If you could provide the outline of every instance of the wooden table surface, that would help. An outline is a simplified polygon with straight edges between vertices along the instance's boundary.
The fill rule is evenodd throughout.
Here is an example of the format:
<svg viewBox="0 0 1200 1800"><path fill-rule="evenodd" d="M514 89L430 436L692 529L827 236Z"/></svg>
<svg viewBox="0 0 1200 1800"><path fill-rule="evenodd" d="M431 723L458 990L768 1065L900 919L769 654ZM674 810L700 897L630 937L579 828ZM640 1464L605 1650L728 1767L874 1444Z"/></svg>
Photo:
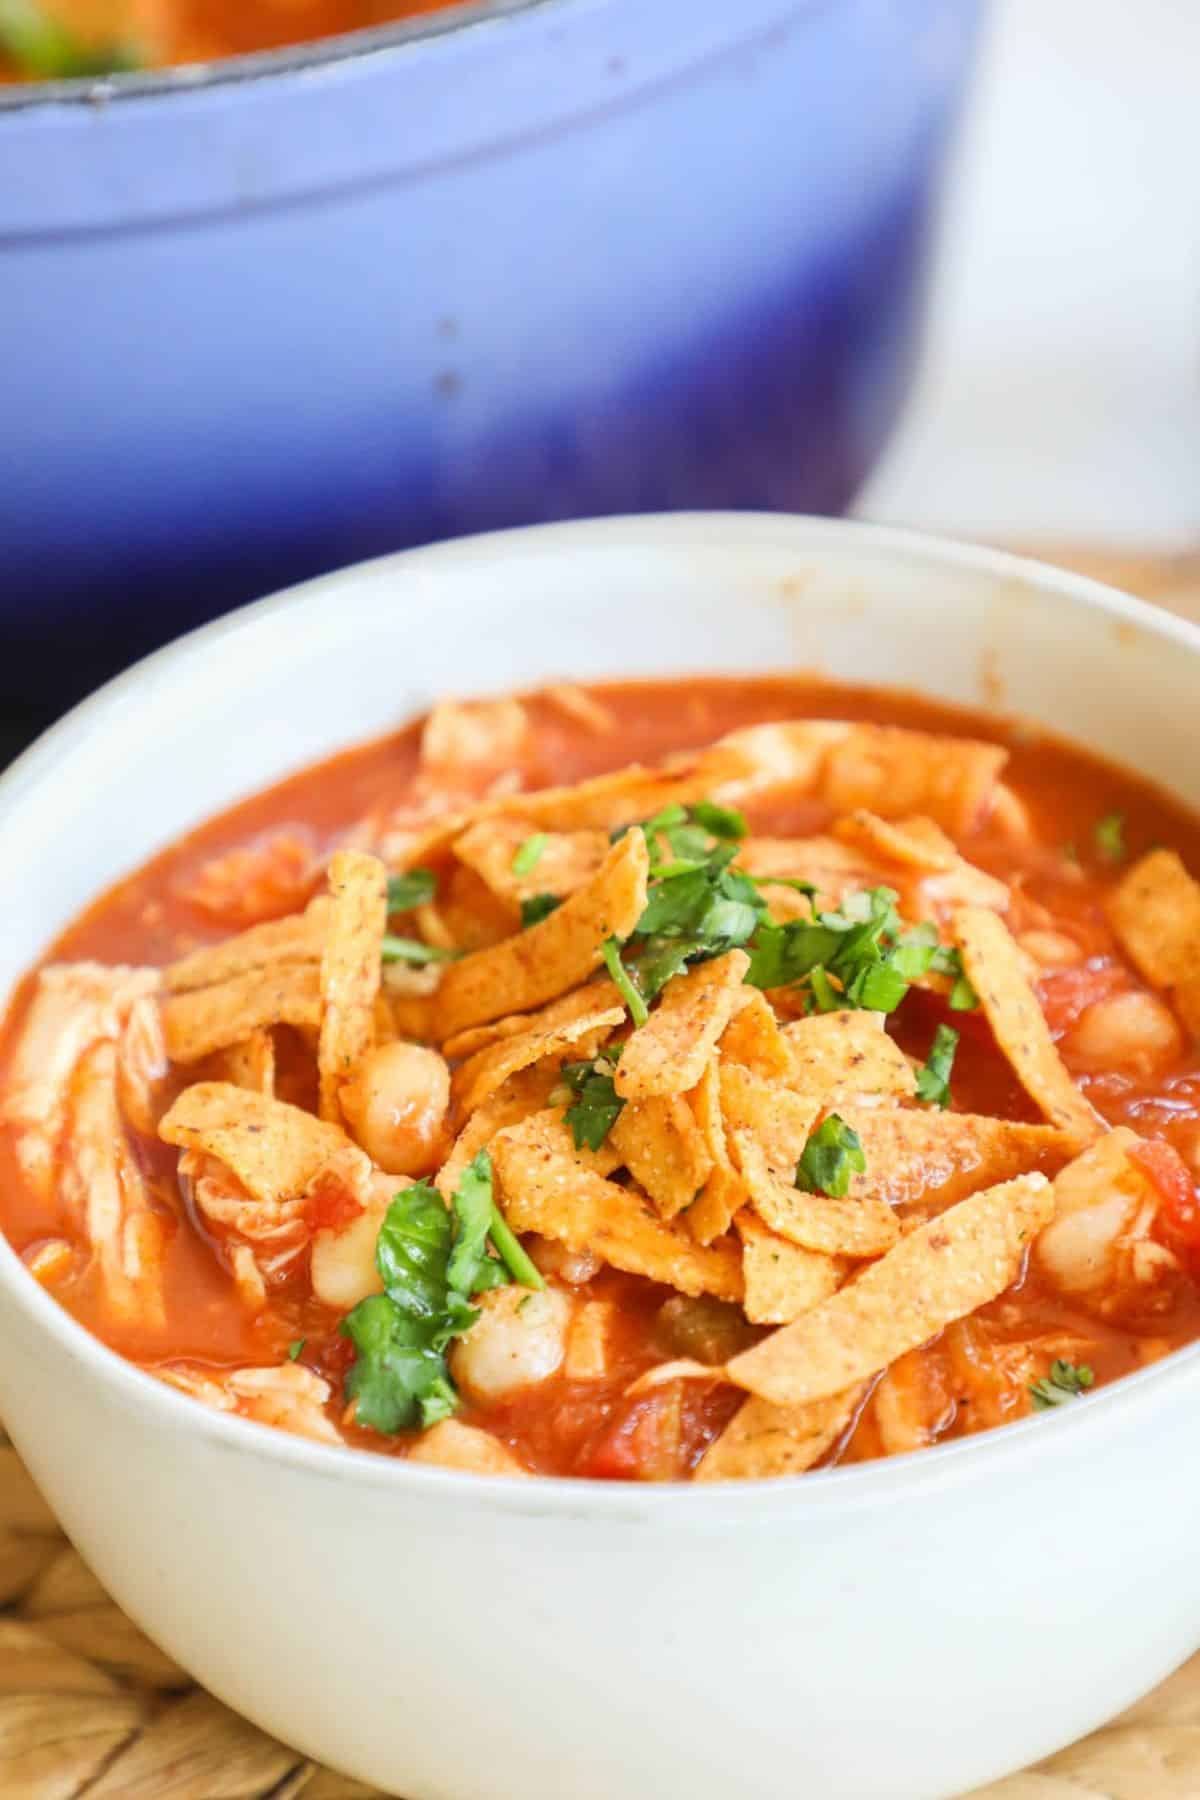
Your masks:
<svg viewBox="0 0 1200 1800"><path fill-rule="evenodd" d="M11 1447L0 1442L0 1794L7 1800L252 1800L365 1800L375 1791L316 1766L244 1722L198 1688L119 1611L65 1540ZM1200 1656L1114 1723L1036 1768L975 1792L976 1800L1200 1800L1200 1663ZM1042 546L1037 554L1114 583L1200 622L1200 553L1159 558L1118 558Z"/></svg>

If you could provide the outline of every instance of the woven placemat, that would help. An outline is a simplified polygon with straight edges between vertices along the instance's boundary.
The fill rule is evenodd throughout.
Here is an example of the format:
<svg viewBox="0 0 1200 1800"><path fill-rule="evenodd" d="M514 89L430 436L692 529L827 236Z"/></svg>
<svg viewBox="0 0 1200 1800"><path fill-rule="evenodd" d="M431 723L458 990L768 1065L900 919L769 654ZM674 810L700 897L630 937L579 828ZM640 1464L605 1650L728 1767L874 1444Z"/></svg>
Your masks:
<svg viewBox="0 0 1200 1800"><path fill-rule="evenodd" d="M12 1447L0 1435L0 1796L7 1800L262 1800L378 1800L377 1791L323 1769L254 1728L202 1691L122 1613L67 1542ZM976 1792L976 1800L1200 1800L1200 1663L1199 1656L1113 1724L1035 1768ZM1121 559L1041 548L1042 556L1108 580L1200 621L1200 554L1154 559Z"/></svg>

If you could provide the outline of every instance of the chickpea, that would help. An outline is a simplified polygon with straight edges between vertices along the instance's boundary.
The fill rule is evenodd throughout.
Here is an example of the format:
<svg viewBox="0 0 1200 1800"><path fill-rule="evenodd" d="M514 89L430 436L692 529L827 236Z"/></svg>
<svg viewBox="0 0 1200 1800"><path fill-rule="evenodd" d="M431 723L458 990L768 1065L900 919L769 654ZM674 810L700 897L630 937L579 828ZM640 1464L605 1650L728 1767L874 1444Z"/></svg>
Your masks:
<svg viewBox="0 0 1200 1800"><path fill-rule="evenodd" d="M1096 1001L1084 1010L1067 1039L1067 1048L1076 1059L1098 1065L1119 1064L1141 1073L1149 1073L1178 1057L1182 1049L1182 1034L1170 1009L1156 996L1139 988Z"/></svg>
<svg viewBox="0 0 1200 1800"><path fill-rule="evenodd" d="M488 1291L479 1301L481 1316L451 1352L451 1372L456 1383L468 1398L485 1406L505 1399L521 1390L539 1385L562 1365L572 1308L567 1295L555 1287L539 1291L512 1286Z"/></svg>
<svg viewBox="0 0 1200 1800"><path fill-rule="evenodd" d="M310 1272L313 1293L321 1303L340 1312L348 1311L369 1295L382 1291L382 1281L376 1266L375 1255L378 1236L389 1201L386 1197L376 1202L340 1230L324 1229L316 1233L312 1242Z"/></svg>
<svg viewBox="0 0 1200 1800"><path fill-rule="evenodd" d="M450 1078L447 1063L437 1052L414 1044L396 1041L382 1045L367 1054L340 1092L341 1107L354 1137L376 1165L391 1174L416 1177L430 1173L442 1158L447 1134L446 1122L450 1098Z"/></svg>

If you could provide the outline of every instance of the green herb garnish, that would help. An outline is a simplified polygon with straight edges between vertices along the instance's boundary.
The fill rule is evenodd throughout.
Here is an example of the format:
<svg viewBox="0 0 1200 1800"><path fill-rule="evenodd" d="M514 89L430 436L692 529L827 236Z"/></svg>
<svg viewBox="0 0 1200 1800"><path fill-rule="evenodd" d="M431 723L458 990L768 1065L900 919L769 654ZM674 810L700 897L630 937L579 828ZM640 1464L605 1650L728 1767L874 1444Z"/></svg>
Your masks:
<svg viewBox="0 0 1200 1800"><path fill-rule="evenodd" d="M456 1411L458 1401L444 1354L452 1339L470 1329L479 1315L470 1298L513 1278L528 1286L543 1286L540 1275L495 1207L490 1156L482 1150L463 1174L450 1208L427 1180L415 1183L394 1196L379 1232L375 1260L385 1291L362 1300L342 1321L340 1330L352 1341L358 1354L346 1380L346 1396L356 1402L356 1422L386 1434L432 1424ZM489 1237L498 1254L493 1258L486 1249Z"/></svg>
<svg viewBox="0 0 1200 1800"><path fill-rule="evenodd" d="M617 1056L612 1050L604 1050L594 1060L563 1064L561 1070L562 1079L575 1097L574 1103L566 1110L565 1119L571 1128L576 1149L599 1150L626 1103L616 1094L613 1077Z"/></svg>
<svg viewBox="0 0 1200 1800"><path fill-rule="evenodd" d="M523 841L513 856L511 867L512 873L520 878L531 873L540 859L548 842L547 834L540 832L532 834Z"/></svg>
<svg viewBox="0 0 1200 1800"><path fill-rule="evenodd" d="M1093 835L1097 851L1104 860L1114 863L1122 860L1127 853L1124 835L1125 817L1123 812L1113 811L1099 820L1095 826Z"/></svg>
<svg viewBox="0 0 1200 1800"><path fill-rule="evenodd" d="M1081 1396L1094 1385L1095 1375L1091 1367L1085 1364L1077 1366L1065 1359L1054 1359L1048 1375L1031 1384L1029 1389L1033 1410L1047 1410Z"/></svg>
<svg viewBox="0 0 1200 1800"><path fill-rule="evenodd" d="M33 0L0 0L0 55L10 59L22 73L36 80L76 79L129 71L143 66L143 57L132 44L117 42L87 44Z"/></svg>
<svg viewBox="0 0 1200 1800"><path fill-rule="evenodd" d="M559 907L562 902L560 897L550 893L539 893L522 900L520 904L521 924L523 929L538 923Z"/></svg>
<svg viewBox="0 0 1200 1800"><path fill-rule="evenodd" d="M619 941L614 937L609 937L602 947L603 960L636 1026L644 1025L649 1017L646 1002L634 984L621 958Z"/></svg>
<svg viewBox="0 0 1200 1800"><path fill-rule="evenodd" d="M415 939L385 933L381 946L381 958L384 963L402 962L413 965L421 965L435 962L455 959L460 952L426 944Z"/></svg>
<svg viewBox="0 0 1200 1800"><path fill-rule="evenodd" d="M297 1360L302 1353L306 1345L306 1339L302 1337L292 1341L288 1346L286 1352L288 1360L293 1362Z"/></svg>
<svg viewBox="0 0 1200 1800"><path fill-rule="evenodd" d="M951 1027L943 1023L937 1026L927 1061L918 1073L916 1086L918 1098L926 1103L944 1108L950 1100L950 1078L959 1041L959 1033Z"/></svg>
<svg viewBox="0 0 1200 1800"><path fill-rule="evenodd" d="M795 1180L796 1187L808 1192L819 1192L835 1198L845 1197L848 1193L852 1175L866 1171L866 1161L859 1135L837 1113L830 1113L810 1136L797 1165Z"/></svg>
<svg viewBox="0 0 1200 1800"><path fill-rule="evenodd" d="M389 916L408 911L433 899L437 885L437 878L433 871L426 868L415 868L406 872L390 877L387 884L387 909Z"/></svg>

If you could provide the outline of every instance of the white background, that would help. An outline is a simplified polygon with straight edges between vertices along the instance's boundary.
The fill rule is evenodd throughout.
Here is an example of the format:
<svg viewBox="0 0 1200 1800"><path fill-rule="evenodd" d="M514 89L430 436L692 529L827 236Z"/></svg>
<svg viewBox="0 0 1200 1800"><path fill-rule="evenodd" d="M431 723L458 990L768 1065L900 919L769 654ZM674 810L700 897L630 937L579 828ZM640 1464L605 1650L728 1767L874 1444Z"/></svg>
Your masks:
<svg viewBox="0 0 1200 1800"><path fill-rule="evenodd" d="M905 423L856 509L865 516L998 540L1172 550L1200 542L1200 0L995 0L949 196L924 365Z"/></svg>

